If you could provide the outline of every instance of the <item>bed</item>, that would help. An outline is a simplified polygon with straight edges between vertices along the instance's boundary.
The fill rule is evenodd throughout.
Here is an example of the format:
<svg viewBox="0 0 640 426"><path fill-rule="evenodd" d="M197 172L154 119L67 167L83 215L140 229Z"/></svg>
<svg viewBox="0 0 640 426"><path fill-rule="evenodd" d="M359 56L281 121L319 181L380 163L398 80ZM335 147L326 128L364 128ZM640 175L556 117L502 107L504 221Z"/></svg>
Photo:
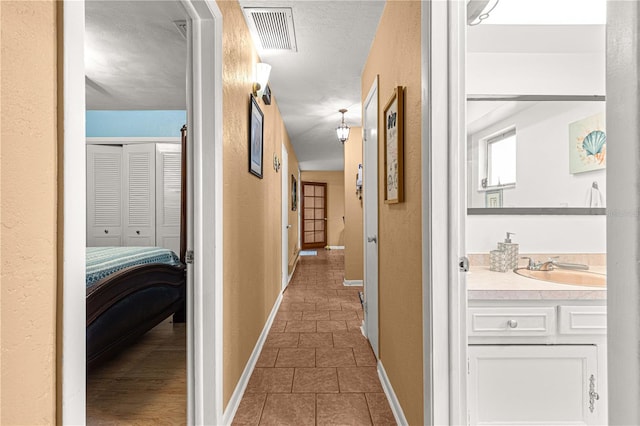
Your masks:
<svg viewBox="0 0 640 426"><path fill-rule="evenodd" d="M86 350L87 368L90 369L111 357L155 326L173 314L175 322L184 322L186 315L186 267L185 263L186 247L186 126L182 130L182 193L180 229L180 252L179 256L170 250L157 247L87 247L86 284Z"/></svg>

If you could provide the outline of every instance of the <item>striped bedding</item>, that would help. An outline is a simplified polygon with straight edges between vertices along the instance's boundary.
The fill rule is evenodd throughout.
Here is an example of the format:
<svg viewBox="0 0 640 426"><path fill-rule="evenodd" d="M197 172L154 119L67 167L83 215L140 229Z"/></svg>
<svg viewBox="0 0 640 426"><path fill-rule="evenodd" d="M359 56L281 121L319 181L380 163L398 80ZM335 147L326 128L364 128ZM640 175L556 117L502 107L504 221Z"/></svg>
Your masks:
<svg viewBox="0 0 640 426"><path fill-rule="evenodd" d="M87 247L86 252L86 287L89 288L94 284L105 277L118 271L131 266L145 264L161 263L171 265L179 265L180 263L178 256L170 250L157 247Z"/></svg>

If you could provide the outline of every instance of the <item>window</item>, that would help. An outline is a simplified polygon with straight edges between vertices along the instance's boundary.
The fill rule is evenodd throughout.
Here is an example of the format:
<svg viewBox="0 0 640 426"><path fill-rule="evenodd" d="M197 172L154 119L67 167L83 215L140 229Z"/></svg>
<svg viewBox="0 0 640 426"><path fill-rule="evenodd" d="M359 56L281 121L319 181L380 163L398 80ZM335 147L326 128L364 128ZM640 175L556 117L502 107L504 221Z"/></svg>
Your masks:
<svg viewBox="0 0 640 426"><path fill-rule="evenodd" d="M486 155L487 160L486 175L486 187L511 185L515 185L516 181L516 131L513 129L493 137L486 141L487 152Z"/></svg>

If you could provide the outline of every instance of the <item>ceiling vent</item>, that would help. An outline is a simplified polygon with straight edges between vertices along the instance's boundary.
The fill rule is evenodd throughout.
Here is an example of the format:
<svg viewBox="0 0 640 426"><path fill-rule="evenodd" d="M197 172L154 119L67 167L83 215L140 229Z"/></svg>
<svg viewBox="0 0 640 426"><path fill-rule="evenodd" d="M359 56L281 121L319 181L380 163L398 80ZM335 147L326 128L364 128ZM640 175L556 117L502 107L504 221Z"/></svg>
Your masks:
<svg viewBox="0 0 640 426"><path fill-rule="evenodd" d="M263 50L287 50L297 52L297 45L292 12L292 8L253 8L248 7L243 8L246 20L255 42Z"/></svg>

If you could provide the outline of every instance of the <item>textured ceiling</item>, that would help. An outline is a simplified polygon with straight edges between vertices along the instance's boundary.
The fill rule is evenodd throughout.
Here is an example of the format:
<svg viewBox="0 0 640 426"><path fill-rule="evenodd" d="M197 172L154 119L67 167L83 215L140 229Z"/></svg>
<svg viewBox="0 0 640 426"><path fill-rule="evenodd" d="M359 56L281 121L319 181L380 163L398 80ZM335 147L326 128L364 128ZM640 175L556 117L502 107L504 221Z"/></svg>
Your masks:
<svg viewBox="0 0 640 426"><path fill-rule="evenodd" d="M185 20L185 13L178 1L86 1L85 17L86 33L85 43L86 95L87 109L108 110L169 109L186 109L186 74L187 42L172 21Z"/></svg>

